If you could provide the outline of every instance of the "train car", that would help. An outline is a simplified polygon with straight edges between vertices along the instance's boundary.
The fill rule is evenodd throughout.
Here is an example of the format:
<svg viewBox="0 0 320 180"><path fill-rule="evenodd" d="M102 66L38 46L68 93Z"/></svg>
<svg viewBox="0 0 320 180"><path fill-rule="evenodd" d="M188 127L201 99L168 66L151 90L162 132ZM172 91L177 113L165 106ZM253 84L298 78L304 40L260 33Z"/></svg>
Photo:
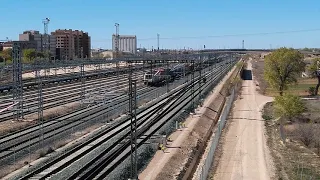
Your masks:
<svg viewBox="0 0 320 180"><path fill-rule="evenodd" d="M192 69L192 65L188 64L181 64L174 66L171 70L173 73L175 78L180 78L191 73Z"/></svg>
<svg viewBox="0 0 320 180"><path fill-rule="evenodd" d="M143 80L145 85L156 86L158 86L164 84L168 81L168 82L172 82L174 80L174 76L173 72L169 69L159 69L155 70L151 73L145 73L144 76L144 80Z"/></svg>

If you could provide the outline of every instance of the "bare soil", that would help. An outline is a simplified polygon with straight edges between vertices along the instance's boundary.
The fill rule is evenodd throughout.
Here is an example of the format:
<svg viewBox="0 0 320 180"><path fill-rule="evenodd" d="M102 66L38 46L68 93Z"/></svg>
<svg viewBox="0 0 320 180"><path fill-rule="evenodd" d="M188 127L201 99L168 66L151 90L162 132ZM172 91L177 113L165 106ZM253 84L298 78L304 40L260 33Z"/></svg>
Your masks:
<svg viewBox="0 0 320 180"><path fill-rule="evenodd" d="M198 149L200 142L202 142L204 137L212 123L217 123L213 121L216 115L216 113L210 110L207 110L201 118L201 120L197 123L192 131L182 144L178 151L169 161L161 171L157 177L156 178L157 180L180 179L181 179L185 171ZM214 109L218 109L222 102L223 98L222 96L219 96L214 102L209 105L210 108Z"/></svg>
<svg viewBox="0 0 320 180"><path fill-rule="evenodd" d="M26 115L23 120L17 121L8 121L0 122L0 136L6 135L6 134L15 132L16 131L20 130L33 125L37 124L37 120L38 118L37 113L31 113L33 114ZM65 105L48 109L43 111L44 122L45 121L47 121L55 117L56 117L67 114L75 110L80 107L80 104L78 103L70 103Z"/></svg>
<svg viewBox="0 0 320 180"><path fill-rule="evenodd" d="M257 89L260 94L265 95L268 85L266 81L265 82L263 74L264 70L264 60L258 56L251 56L252 58L252 72L255 76L255 82L257 86Z"/></svg>

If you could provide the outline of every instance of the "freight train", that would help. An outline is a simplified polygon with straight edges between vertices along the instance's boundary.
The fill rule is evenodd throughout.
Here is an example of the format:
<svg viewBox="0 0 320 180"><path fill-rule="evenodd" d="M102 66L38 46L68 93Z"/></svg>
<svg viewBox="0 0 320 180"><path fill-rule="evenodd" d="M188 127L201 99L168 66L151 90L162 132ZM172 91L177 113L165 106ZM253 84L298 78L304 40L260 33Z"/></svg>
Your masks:
<svg viewBox="0 0 320 180"><path fill-rule="evenodd" d="M145 85L153 86L157 86L165 84L167 82L172 82L176 79L178 79L182 77L191 73L193 68L192 65L188 64L180 64L170 68L163 68L154 70L151 74L150 72L144 74L144 78L143 80Z"/></svg>
<svg viewBox="0 0 320 180"><path fill-rule="evenodd" d="M152 86L155 86L163 84L167 82L172 82L174 79L174 75L171 69L160 68L153 71L153 73L145 73L144 78L144 84Z"/></svg>

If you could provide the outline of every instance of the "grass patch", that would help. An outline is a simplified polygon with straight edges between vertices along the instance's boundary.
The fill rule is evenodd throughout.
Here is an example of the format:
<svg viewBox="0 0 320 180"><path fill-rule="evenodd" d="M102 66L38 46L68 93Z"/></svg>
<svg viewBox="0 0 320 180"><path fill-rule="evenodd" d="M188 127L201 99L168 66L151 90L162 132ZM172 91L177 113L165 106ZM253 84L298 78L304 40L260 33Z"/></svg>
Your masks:
<svg viewBox="0 0 320 180"><path fill-rule="evenodd" d="M310 78L306 79L299 79L297 84L289 85L287 90L283 92L288 93L300 96L308 96L309 94L309 87L315 87L317 83L316 79L313 79ZM275 96L279 94L277 91L269 87L266 88L266 93L264 93L268 96Z"/></svg>
<svg viewBox="0 0 320 180"><path fill-rule="evenodd" d="M316 179L316 180L320 179L320 175L315 173L314 170L308 168L301 166L303 167L298 167L294 168L295 176L299 179L309 179L313 180L311 179Z"/></svg>

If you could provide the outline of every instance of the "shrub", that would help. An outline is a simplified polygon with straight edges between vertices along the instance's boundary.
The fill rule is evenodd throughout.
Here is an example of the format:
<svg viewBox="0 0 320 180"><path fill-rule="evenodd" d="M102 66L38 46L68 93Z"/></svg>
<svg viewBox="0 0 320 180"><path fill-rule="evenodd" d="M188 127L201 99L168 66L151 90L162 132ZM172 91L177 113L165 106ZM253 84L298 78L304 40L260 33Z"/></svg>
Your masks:
<svg viewBox="0 0 320 180"><path fill-rule="evenodd" d="M315 137L315 132L313 127L313 123L302 123L304 124L299 124L297 130L298 136L302 142L306 147L309 147L313 141Z"/></svg>
<svg viewBox="0 0 320 180"><path fill-rule="evenodd" d="M265 114L263 114L262 117L264 120L271 120L272 118L273 117Z"/></svg>
<svg viewBox="0 0 320 180"><path fill-rule="evenodd" d="M54 149L50 146L47 150L46 154L50 154L50 153L54 152Z"/></svg>
<svg viewBox="0 0 320 180"><path fill-rule="evenodd" d="M315 96L316 92L315 87L309 87L308 91L309 95L314 96Z"/></svg>
<svg viewBox="0 0 320 180"><path fill-rule="evenodd" d="M301 114L305 111L305 105L299 96L297 96L289 94L286 94L282 96L277 96L274 103L275 113L278 117L282 117L287 118L290 120L292 120L292 118L297 116Z"/></svg>
<svg viewBox="0 0 320 180"><path fill-rule="evenodd" d="M41 150L39 154L39 157L44 157L46 155L45 151Z"/></svg>

